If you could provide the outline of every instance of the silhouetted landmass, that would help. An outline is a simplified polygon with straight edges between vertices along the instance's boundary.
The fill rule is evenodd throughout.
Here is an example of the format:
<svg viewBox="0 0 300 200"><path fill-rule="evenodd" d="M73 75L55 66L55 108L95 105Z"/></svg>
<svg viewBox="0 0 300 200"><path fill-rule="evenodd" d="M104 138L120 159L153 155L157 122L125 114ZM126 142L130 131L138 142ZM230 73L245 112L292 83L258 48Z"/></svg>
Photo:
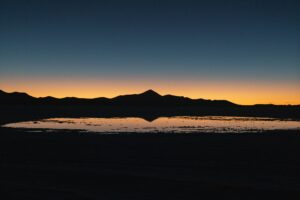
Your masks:
<svg viewBox="0 0 300 200"><path fill-rule="evenodd" d="M107 98L103 97L90 99L71 97L60 98L48 97L44 97L36 98L24 93L15 92L11 93L7 93L3 91L0 91L0 103L2 104L37 105L87 105L110 106L165 106L203 106L218 106L223 107L234 106L237 104L224 100L215 100L195 99L191 99L186 97L170 95L161 95L152 90L149 90L145 92L140 94L123 95L112 98Z"/></svg>

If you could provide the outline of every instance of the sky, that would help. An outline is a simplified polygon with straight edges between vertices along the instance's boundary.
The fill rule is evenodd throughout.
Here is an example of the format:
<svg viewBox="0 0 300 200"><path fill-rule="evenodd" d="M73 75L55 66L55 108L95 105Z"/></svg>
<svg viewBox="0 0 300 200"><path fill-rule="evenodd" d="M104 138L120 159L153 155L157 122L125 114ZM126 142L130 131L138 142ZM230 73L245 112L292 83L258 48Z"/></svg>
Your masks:
<svg viewBox="0 0 300 200"><path fill-rule="evenodd" d="M300 104L300 1L294 0L271 1L257 0L199 0L195 1L183 0L148 0L143 1L121 0L19 0L0 0L0 89L9 92L17 91L26 92L33 96L50 96L59 97L72 96L88 98L104 96L111 97L123 94L139 93L152 88L161 94L172 94L193 98L216 99L226 99L238 104Z"/></svg>

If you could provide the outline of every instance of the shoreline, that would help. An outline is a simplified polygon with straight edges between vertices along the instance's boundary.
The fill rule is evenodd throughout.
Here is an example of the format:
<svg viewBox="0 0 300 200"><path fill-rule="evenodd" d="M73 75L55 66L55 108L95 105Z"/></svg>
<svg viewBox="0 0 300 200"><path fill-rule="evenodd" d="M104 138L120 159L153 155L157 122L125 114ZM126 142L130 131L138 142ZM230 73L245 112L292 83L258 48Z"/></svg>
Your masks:
<svg viewBox="0 0 300 200"><path fill-rule="evenodd" d="M289 118L299 120L299 111L293 110L285 113L285 109L266 113L250 110L245 113L241 110L237 111L211 110L171 110L151 111L151 108L134 108L58 107L41 107L35 106L5 107L1 106L0 127L0 187L5 191L0 196L7 196L11 199L107 199L199 199L203 197L211 199L268 199L272 198L293 199L300 196L300 158L300 137L299 130L285 130L267 131L256 133L155 133L101 134L75 130L53 129L49 132L28 132L29 129L1 127L3 124L57 117L141 117L150 121L161 116L187 115L193 113L197 116L217 115L240 116Z"/></svg>

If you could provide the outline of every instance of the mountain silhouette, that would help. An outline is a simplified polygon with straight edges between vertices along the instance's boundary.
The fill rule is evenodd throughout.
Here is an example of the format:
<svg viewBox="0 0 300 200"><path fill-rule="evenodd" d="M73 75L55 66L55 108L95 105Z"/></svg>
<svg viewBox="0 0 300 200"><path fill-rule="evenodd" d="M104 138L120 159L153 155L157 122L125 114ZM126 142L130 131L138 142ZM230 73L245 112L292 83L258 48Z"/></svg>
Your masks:
<svg viewBox="0 0 300 200"><path fill-rule="evenodd" d="M151 89L139 94L134 94L122 95L112 98L108 98L102 97L90 99L72 97L58 98L50 97L52 96L35 98L25 93L21 93L17 92L9 93L0 90L0 103L3 104L34 104L57 105L87 105L110 106L165 106L203 106L208 107L215 106L220 107L237 106L233 103L225 100L215 100L195 99L191 99L183 96L165 95L163 96L156 92Z"/></svg>
<svg viewBox="0 0 300 200"><path fill-rule="evenodd" d="M155 97L156 96L157 97L161 97L161 95L151 89L150 89L138 95L142 96Z"/></svg>
<svg viewBox="0 0 300 200"><path fill-rule="evenodd" d="M9 104L30 104L35 103L36 100L37 99L25 93L15 92L9 93L3 92L5 91L0 90L0 103Z"/></svg>

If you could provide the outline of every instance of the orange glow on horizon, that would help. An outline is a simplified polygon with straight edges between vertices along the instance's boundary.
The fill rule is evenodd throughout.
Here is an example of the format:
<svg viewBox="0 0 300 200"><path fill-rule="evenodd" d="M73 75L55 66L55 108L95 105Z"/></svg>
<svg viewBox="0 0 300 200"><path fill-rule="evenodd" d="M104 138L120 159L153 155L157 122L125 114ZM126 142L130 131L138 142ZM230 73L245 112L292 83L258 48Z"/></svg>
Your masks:
<svg viewBox="0 0 300 200"><path fill-rule="evenodd" d="M98 97L106 97L111 98L120 95L141 93L149 89L153 89L154 90L162 95L171 94L173 95L184 96L195 99L199 98L208 99L219 99L228 100L235 103L244 105L263 104L300 105L300 88L299 84L294 82L286 83L277 82L277 83L242 81L209 81L205 80L201 81L180 81L176 80L170 81L154 80L143 80L143 82L130 80L115 81L111 80L98 80L94 79L88 80L57 80L53 81L45 79L43 80L26 80L17 79L13 80L0 80L0 89L8 92L12 92L16 91L21 92L25 92L35 97L40 97L51 96L59 98L68 97L93 98Z"/></svg>

